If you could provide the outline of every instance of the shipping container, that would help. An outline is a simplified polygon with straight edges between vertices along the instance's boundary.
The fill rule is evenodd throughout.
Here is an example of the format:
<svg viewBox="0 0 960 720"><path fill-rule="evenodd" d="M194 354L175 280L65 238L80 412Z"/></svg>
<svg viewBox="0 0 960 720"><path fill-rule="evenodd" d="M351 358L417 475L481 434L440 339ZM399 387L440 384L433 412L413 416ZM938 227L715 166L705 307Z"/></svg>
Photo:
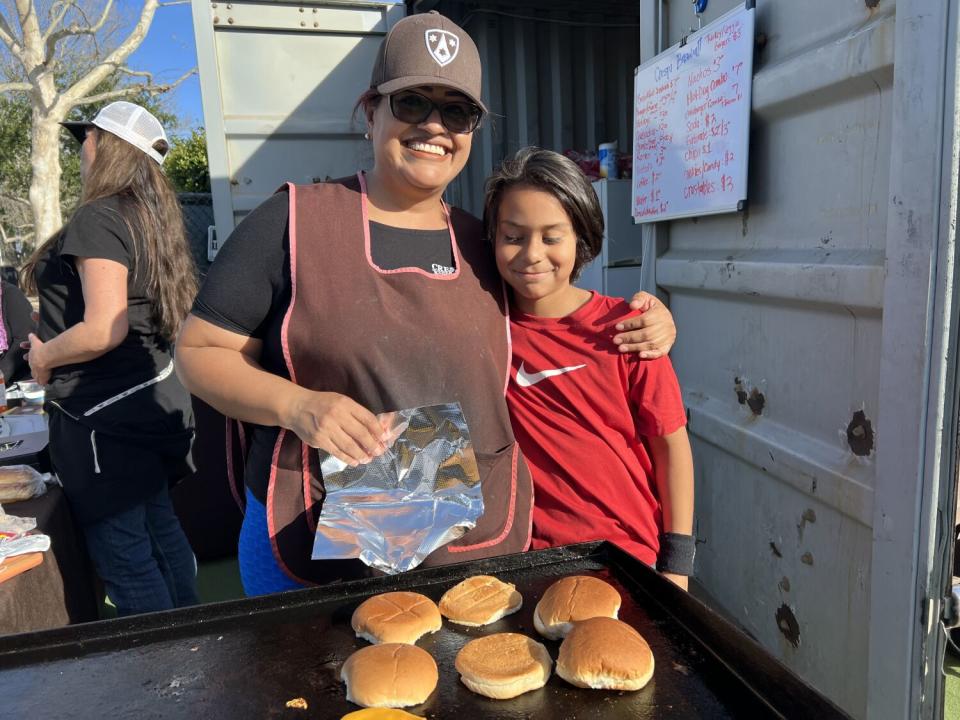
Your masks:
<svg viewBox="0 0 960 720"><path fill-rule="evenodd" d="M353 116L354 103L368 85L370 73L380 41L393 24L405 15L403 4L359 0L292 3L275 0L214 2L194 0L193 11L204 118L207 134L215 226L209 230L209 259L238 222L285 182L307 183L347 175L370 163L369 144L363 140L364 123Z"/></svg>
<svg viewBox="0 0 960 720"><path fill-rule="evenodd" d="M958 423L956 219L960 141L958 137L958 8L948 0L757 0L747 204L741 212L643 225L610 239L623 257L643 262L616 269L612 293L643 287L668 300L680 332L672 357L686 395L697 476L698 586L707 598L809 683L859 719L936 718L942 711L943 626L954 515ZM462 2L451 0L409 2L406 8L380 3L216 3L193 0L214 192L217 238L224 239L237 220L281 183L348 174L372 161L350 112L365 87L379 37L404 13L438 9L462 25L476 41L484 64L484 92L494 116L477 135L468 167L448 191L450 201L478 214L484 179L503 155L530 143L561 151L590 151L606 141L632 146L634 68L740 4L734 0L710 0L700 20L687 0ZM631 206L607 203L610 227L623 227Z"/></svg>

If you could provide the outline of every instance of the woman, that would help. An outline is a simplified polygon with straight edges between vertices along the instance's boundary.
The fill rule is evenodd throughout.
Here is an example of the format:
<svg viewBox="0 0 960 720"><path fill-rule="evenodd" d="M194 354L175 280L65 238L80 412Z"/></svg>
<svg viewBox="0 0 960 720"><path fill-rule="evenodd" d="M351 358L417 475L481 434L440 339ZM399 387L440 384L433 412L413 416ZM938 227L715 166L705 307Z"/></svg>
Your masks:
<svg viewBox="0 0 960 720"><path fill-rule="evenodd" d="M35 331L35 322L33 318L33 307L18 286L4 280L0 284L0 315L2 315L2 327L0 327L0 370L6 385L30 378L30 370L26 358L26 351L20 346L28 341L29 334Z"/></svg>
<svg viewBox="0 0 960 720"><path fill-rule="evenodd" d="M329 183L288 189L263 203L238 226L213 265L177 343L177 369L189 389L226 415L255 424L245 468L246 511L240 538L240 571L247 594L265 593L367 574L360 561L310 561L313 532L324 498L316 447L354 466L385 451L378 412L459 400L469 425L480 468L485 511L474 530L428 556L426 564L455 562L522 550L528 546L532 503L531 478L514 440L503 395L510 367L504 290L478 219L444 204L441 195L469 158L472 135L486 111L480 97L480 63L477 49L465 31L433 11L408 17L396 24L382 42L368 90L361 98L376 161L371 172ZM673 328L667 312L656 331L672 340Z"/></svg>
<svg viewBox="0 0 960 720"><path fill-rule="evenodd" d="M47 386L51 458L73 512L82 528L95 569L120 615L168 609L197 602L194 557L173 510L167 487L188 474L192 423L189 396L173 374L172 343L196 293L196 275L176 197L160 166L169 147L161 124L144 109L125 101L105 106L91 122L64 124L81 143L82 203L66 226L34 253L24 270L25 282L40 295L39 337L31 333L28 360L35 379Z"/></svg>

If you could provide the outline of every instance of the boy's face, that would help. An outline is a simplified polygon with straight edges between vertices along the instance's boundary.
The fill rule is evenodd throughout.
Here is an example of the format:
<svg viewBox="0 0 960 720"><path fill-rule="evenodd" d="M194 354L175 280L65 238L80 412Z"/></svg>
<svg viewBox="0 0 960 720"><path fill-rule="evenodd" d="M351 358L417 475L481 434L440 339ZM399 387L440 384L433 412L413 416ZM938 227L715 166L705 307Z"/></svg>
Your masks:
<svg viewBox="0 0 960 720"><path fill-rule="evenodd" d="M525 186L509 188L501 198L496 227L495 254L499 273L514 290L514 301L522 312L547 317L561 317L575 310L581 302L570 282L576 259L577 238L570 218L558 200L551 193Z"/></svg>

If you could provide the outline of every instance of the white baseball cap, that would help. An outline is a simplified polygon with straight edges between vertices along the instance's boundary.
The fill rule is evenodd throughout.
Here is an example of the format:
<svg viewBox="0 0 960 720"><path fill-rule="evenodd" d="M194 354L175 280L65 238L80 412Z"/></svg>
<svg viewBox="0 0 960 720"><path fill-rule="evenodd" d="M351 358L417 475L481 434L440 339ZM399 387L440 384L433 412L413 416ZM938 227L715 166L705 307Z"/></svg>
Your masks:
<svg viewBox="0 0 960 720"><path fill-rule="evenodd" d="M157 118L144 108L128 101L116 101L102 108L92 121L75 121L59 123L64 127L82 144L90 127L97 127L112 133L143 151L158 163L162 165L167 151L160 152L153 147L161 139L169 148L169 142L162 126Z"/></svg>

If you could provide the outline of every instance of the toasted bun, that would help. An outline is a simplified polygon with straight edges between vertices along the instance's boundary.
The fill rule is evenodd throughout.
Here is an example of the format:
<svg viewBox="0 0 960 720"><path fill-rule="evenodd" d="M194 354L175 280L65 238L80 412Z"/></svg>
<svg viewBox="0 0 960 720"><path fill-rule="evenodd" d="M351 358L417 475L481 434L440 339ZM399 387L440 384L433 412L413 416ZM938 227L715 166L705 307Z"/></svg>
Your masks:
<svg viewBox="0 0 960 720"><path fill-rule="evenodd" d="M434 602L422 594L410 592L391 592L374 596L363 602L353 613L351 624L358 637L364 638L373 643L403 643L414 644L423 634L435 632L441 628L442 621L438 608Z"/></svg>
<svg viewBox="0 0 960 720"><path fill-rule="evenodd" d="M341 718L341 720L424 720L420 716L414 715L403 710L386 708L367 708L349 713Z"/></svg>
<svg viewBox="0 0 960 720"><path fill-rule="evenodd" d="M648 644L636 630L622 621L605 617L597 617L577 622L560 646L556 669L559 676L577 687L600 689L625 690L637 690L645 686L652 676L654 669L654 657Z"/></svg>
<svg viewBox="0 0 960 720"><path fill-rule="evenodd" d="M465 686L477 694L496 699L507 699L544 686L550 675L552 661L545 647L531 638L515 633L499 633L471 640L460 650L455 660L455 666Z"/></svg>
<svg viewBox="0 0 960 720"><path fill-rule="evenodd" d="M414 645L399 643L388 643L365 647L353 653L344 664L341 670L341 680L346 683L347 700L363 707L406 707L424 703L436 687L438 680L437 664L429 653Z"/></svg>
<svg viewBox="0 0 960 720"><path fill-rule="evenodd" d="M534 610L534 624L537 631L546 638L554 640L565 637L570 631L574 622L595 617L605 617L616 618L621 604L621 598L617 590L607 583L597 578L589 576L568 576L554 583L544 594Z"/></svg>
<svg viewBox="0 0 960 720"><path fill-rule="evenodd" d="M439 612L451 621L462 625L475 627L489 624L519 610L524 600L513 584L504 583L492 576L479 575L468 578L447 591L441 598L439 605Z"/></svg>

